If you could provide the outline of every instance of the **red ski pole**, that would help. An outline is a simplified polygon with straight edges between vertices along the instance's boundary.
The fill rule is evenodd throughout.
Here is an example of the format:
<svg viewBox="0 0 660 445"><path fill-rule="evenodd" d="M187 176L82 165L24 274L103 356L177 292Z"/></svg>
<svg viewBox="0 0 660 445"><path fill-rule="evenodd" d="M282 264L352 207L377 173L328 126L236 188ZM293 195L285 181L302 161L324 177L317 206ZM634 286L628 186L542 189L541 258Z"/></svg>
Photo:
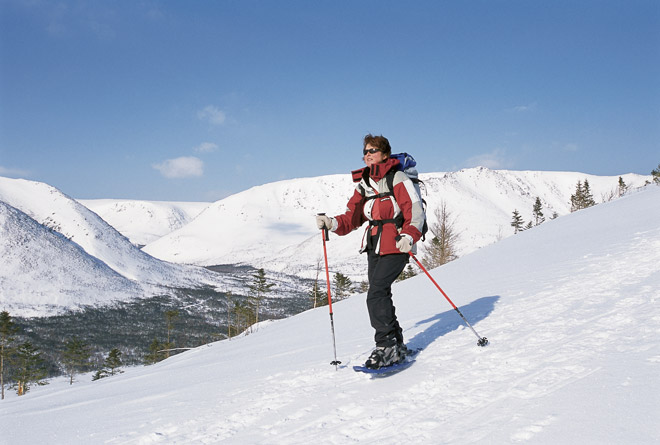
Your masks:
<svg viewBox="0 0 660 445"><path fill-rule="evenodd" d="M329 236L328 229L324 227L321 231L323 241L323 245L325 265L327 288L328 302L332 336L333 341L334 359L330 364L335 366L336 370L338 369L338 365L342 363L337 360L336 344L333 314L332 306L331 291L331 287L329 275L328 261L327 257L326 240L329 240Z"/></svg>
<svg viewBox="0 0 660 445"><path fill-rule="evenodd" d="M409 254L428 277L451 305L456 312L458 313L465 323L472 331L476 335L478 339L477 345L482 347L487 345L488 341L486 337L480 337L476 331L470 324L460 311L443 290L433 278L426 269L421 263L415 256L411 251Z"/></svg>

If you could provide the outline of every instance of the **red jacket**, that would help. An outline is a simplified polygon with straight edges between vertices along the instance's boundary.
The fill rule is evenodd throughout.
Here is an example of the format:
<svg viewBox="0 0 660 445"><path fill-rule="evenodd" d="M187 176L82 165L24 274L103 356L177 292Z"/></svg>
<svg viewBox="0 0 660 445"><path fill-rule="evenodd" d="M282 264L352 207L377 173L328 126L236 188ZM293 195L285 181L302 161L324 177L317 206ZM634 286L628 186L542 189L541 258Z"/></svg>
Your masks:
<svg viewBox="0 0 660 445"><path fill-rule="evenodd" d="M401 253L396 246L396 238L400 233L410 235L414 244L421 238L425 217L422 204L412 182L404 172L397 170L394 175L393 186L394 199L390 196L384 196L373 199L365 199L368 197L389 192L385 175L392 169L396 170L399 160L389 158L385 163L373 165L373 171L368 167L352 172L354 182L358 182L353 195L348 202L345 214L334 216L338 224L335 233L339 235L345 235L358 228L366 221L390 220L400 215L404 218L399 232L394 221L382 224L382 232L375 247L375 252L382 255L396 253ZM369 233L376 235L379 227L370 225L365 232L362 243L361 252L366 250L366 240Z"/></svg>

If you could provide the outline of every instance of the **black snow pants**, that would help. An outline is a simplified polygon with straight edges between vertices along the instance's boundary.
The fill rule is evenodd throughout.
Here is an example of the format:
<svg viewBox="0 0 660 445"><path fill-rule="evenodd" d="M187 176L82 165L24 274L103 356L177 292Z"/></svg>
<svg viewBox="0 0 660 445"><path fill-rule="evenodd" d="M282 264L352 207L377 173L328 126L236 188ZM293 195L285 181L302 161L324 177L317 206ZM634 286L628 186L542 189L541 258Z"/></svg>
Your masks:
<svg viewBox="0 0 660 445"><path fill-rule="evenodd" d="M402 330L396 317L394 304L392 299L391 286L403 270L408 262L409 254L396 254L380 255L368 250L368 273L369 287L367 295L367 306L371 324L375 331L375 338L376 346L390 347L398 342L403 343Z"/></svg>

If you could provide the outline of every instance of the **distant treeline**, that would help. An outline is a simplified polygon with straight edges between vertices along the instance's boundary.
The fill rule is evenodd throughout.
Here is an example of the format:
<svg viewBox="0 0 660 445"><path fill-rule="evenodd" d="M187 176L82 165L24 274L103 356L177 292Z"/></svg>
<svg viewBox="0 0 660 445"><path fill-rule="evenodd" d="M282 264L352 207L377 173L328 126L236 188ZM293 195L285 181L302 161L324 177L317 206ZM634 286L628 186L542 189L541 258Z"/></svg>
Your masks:
<svg viewBox="0 0 660 445"><path fill-rule="evenodd" d="M248 330L255 321L285 318L311 308L310 300L305 291L306 281L299 279L290 295L270 295L269 289L277 286L267 278L262 268L247 275L244 294L225 292L209 287L192 289L172 288L161 295L99 307L89 307L53 316L27 318L13 317L5 311L0 319L0 372L3 394L5 389L11 387L21 394L29 390L31 384L42 384L47 378L69 374L73 383L75 374L97 370L96 379L114 374L119 366L151 364L184 350L227 338Z"/></svg>

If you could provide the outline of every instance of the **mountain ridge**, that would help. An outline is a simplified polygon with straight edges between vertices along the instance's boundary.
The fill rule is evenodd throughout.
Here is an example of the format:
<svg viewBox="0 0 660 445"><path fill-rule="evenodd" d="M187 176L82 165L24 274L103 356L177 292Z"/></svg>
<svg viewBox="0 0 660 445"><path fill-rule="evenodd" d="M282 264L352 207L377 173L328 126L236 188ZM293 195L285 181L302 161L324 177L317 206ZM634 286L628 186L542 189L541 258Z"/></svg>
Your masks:
<svg viewBox="0 0 660 445"><path fill-rule="evenodd" d="M107 303L124 298L128 295L139 295L147 291L137 283L123 276L56 231L47 228L19 210L0 201L0 255L3 265L0 275L0 292L3 309L26 316L42 315L43 313L56 312L62 308L77 309L82 302L75 296L83 293L89 296L85 300L85 304ZM29 301L11 296L30 294ZM25 250L32 253L24 256Z"/></svg>
<svg viewBox="0 0 660 445"><path fill-rule="evenodd" d="M313 278L319 253L318 231L315 226L314 214L322 212L332 215L342 213L355 187L349 174L324 176L280 181L251 188L211 204L187 225L145 246L144 250L154 256L168 261L202 265L240 263ZM454 172L421 173L423 195L428 204L427 215L430 225L435 222L434 212L444 200L456 219L458 231L463 233L458 243L459 254L463 255L513 234L510 224L512 211L516 208L526 219L530 219L535 198L540 196L548 220L554 211L560 216L570 213L570 195L574 193L577 181L588 179L595 199L614 192L620 176L598 176L575 172L551 172L492 170L483 166ZM347 275L356 280L364 279L364 261L357 255L364 228L343 237L332 236L328 246L328 256L333 270ZM620 175L631 188L643 185L651 177L633 174Z"/></svg>
<svg viewBox="0 0 660 445"><path fill-rule="evenodd" d="M131 241L136 246L143 246L183 226L192 220L208 206L211 202L182 202L160 201L147 201L123 199L119 200L111 199L86 199L77 201L93 211Z"/></svg>
<svg viewBox="0 0 660 445"><path fill-rule="evenodd" d="M6 286L0 287L0 300L5 307L23 308L21 312L25 312L36 299L39 303L33 307L40 307L49 312L109 300L97 298L94 292L98 268L87 267L88 276L74 273L81 285L68 280L58 280L50 273L51 269L60 267L62 271L71 271L74 264L96 260L116 273L117 284L108 282L109 274L104 272L104 280L109 288L121 287L125 292L114 293L116 299L129 300L159 293L166 287L190 287L230 285L231 279L197 266L169 263L153 257L139 249L95 213L57 189L47 184L33 181L0 177L0 202L5 203L2 233L3 243L7 250L19 238L31 238L46 239L48 231L56 232L63 237L56 242L52 239L41 244L46 247L71 253L80 248L85 254L60 256L57 251L45 255L51 260L34 262L33 257L38 258L42 251L11 251L13 260L10 267L9 256L3 260L2 274ZM41 289L46 289L49 284L55 301L62 296L65 305L49 305L44 303ZM30 273L23 267L26 263L31 265ZM68 260L72 264L62 264ZM19 210L19 214L10 209ZM124 280L134 283L129 285Z"/></svg>
<svg viewBox="0 0 660 445"><path fill-rule="evenodd" d="M164 286L191 287L206 285L231 290L237 283L230 275L211 272L199 266L247 265L277 273L309 279L317 278L321 263L321 241L313 219L317 212L341 213L354 187L349 175L329 175L319 177L301 178L260 185L210 204L196 203L191 213L200 212L186 224L151 243L141 250L95 213L50 185L19 179L0 178L0 199L46 228L56 231L126 279L134 282L125 298L129 299L156 292ZM546 212L569 213L569 199L577 181L588 179L595 197L609 193L616 187L618 176L603 177L571 172L522 172L488 169L481 167L456 172L422 173L430 223L434 222L433 210L444 200L456 217L461 238L458 249L461 256L506 237L514 207L524 215L530 215L534 197L540 196ZM330 273L342 272L356 283L366 278L365 258L358 253L363 230L357 230L345 237L332 236L327 245ZM3 303L26 308L30 298L30 289L33 284L38 287L46 282L32 283L5 266L5 279L24 281L19 294L16 286L0 288ZM188 204L159 203L132 201L145 211L160 214L153 207L162 206L162 215L171 215L171 210ZM57 291L62 294L73 293L79 295L78 304L99 299L86 297L84 290L70 284ZM640 186L650 178L641 175L621 175L630 187ZM118 210L111 199L101 204ZM46 270L33 277L49 276ZM139 222L139 213L131 219ZM34 297L41 302L39 294Z"/></svg>

